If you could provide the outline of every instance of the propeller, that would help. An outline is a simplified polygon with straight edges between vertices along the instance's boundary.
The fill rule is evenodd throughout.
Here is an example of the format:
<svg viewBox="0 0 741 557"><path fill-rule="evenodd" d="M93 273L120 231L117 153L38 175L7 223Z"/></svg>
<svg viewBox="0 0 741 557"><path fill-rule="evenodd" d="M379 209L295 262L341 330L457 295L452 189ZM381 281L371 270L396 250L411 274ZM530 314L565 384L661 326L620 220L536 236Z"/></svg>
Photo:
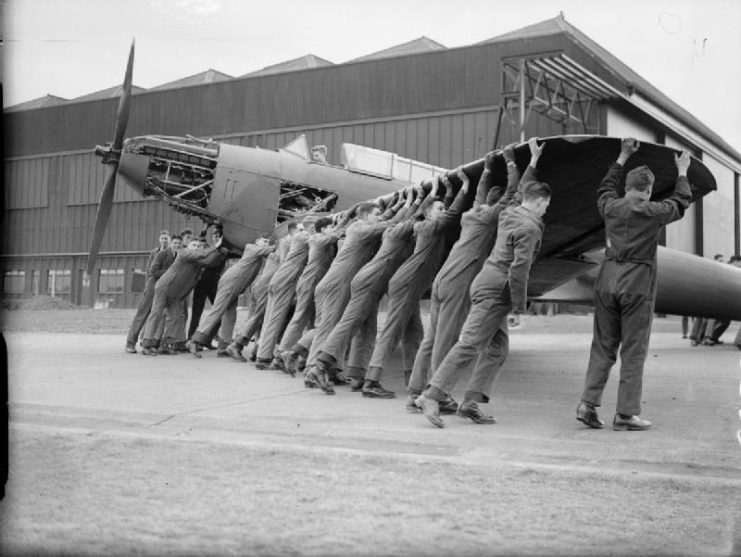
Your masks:
<svg viewBox="0 0 741 557"><path fill-rule="evenodd" d="M132 40L127 66L118 107L113 143L105 146L97 146L95 150L96 155L101 156L103 164L110 165L102 191L96 213L93 237L87 261L86 273L91 276L104 235L108 220L111 213L116 179L124 136L129 116L135 44Z"/></svg>

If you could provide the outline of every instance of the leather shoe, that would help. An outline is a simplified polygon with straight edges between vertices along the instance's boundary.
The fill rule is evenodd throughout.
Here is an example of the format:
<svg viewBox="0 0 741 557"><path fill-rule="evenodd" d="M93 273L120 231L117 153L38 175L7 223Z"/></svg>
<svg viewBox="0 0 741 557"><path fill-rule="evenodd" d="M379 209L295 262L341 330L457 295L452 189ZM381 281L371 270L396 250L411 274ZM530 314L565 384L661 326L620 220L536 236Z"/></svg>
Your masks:
<svg viewBox="0 0 741 557"><path fill-rule="evenodd" d="M580 402L576 410L576 419L592 429L602 429L604 426L604 422L600 419L594 406L584 402Z"/></svg>
<svg viewBox="0 0 741 557"><path fill-rule="evenodd" d="M239 349L236 344L233 343L226 347L226 351L227 355L236 360L241 362L245 362L247 361L242 355Z"/></svg>
<svg viewBox="0 0 741 557"><path fill-rule="evenodd" d="M649 429L652 425L650 421L643 419L636 415L625 417L620 414L616 414L613 421L613 430L618 431L643 431Z"/></svg>
<svg viewBox="0 0 741 557"><path fill-rule="evenodd" d="M362 388L362 394L364 397L377 398L395 398L396 394L394 392L387 390L382 387L378 381L366 381Z"/></svg>
<svg viewBox="0 0 741 557"><path fill-rule="evenodd" d="M152 356L156 356L158 355L157 351L153 348L149 347L143 347L141 353L143 355Z"/></svg>
<svg viewBox="0 0 741 557"><path fill-rule="evenodd" d="M272 361L270 360L264 359L260 359L258 358L255 365L256 369L261 370L265 370L272 369Z"/></svg>
<svg viewBox="0 0 741 557"><path fill-rule="evenodd" d="M442 414L456 414L459 408L459 404L451 397L450 396L444 401L439 403L439 412Z"/></svg>
<svg viewBox="0 0 741 557"><path fill-rule="evenodd" d="M444 428L444 422L439 413L439 404L436 400L428 398L423 395L421 395L415 399L415 405L422 410L425 417L435 426L439 428Z"/></svg>
<svg viewBox="0 0 741 557"><path fill-rule="evenodd" d="M410 394L407 399L406 406L406 410L410 413L418 413L423 410L415 404L415 402L419 395Z"/></svg>
<svg viewBox="0 0 741 557"><path fill-rule="evenodd" d="M137 351L135 347L135 345L127 343L126 346L126 352L129 353L133 354L137 353Z"/></svg>
<svg viewBox="0 0 741 557"><path fill-rule="evenodd" d="M199 347L196 343L192 341L188 341L187 346L189 350L192 355L198 358L202 357L200 353L199 352Z"/></svg>
<svg viewBox="0 0 741 557"><path fill-rule="evenodd" d="M476 423L483 424L492 424L496 423L496 419L492 416L486 414L480 409L475 401L465 401L459 406L458 413L459 416L470 419Z"/></svg>
<svg viewBox="0 0 741 557"><path fill-rule="evenodd" d="M326 370L317 366L307 372L306 376L318 386L325 394L330 395L335 395L336 393L332 385L330 385L328 379Z"/></svg>

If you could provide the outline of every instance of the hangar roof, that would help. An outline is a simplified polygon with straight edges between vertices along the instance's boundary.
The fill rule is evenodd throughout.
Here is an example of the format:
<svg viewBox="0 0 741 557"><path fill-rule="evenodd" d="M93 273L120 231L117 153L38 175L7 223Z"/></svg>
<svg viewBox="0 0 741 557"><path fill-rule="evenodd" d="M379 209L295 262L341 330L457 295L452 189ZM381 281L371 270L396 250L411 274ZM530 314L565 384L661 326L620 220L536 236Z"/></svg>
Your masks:
<svg viewBox="0 0 741 557"><path fill-rule="evenodd" d="M350 60L347 62L357 62L369 60L374 60L397 56L402 56L412 54L416 54L440 50L445 50L447 47L427 37L423 36L422 37L379 51Z"/></svg>
<svg viewBox="0 0 741 557"><path fill-rule="evenodd" d="M312 54L307 55L265 67L259 70L245 74L239 77L247 77L274 74L298 70L307 69L330 66L334 65L332 62Z"/></svg>
<svg viewBox="0 0 741 557"><path fill-rule="evenodd" d="M173 81L153 87L147 90L156 90L169 89L216 82L229 80L234 77L210 68L209 70L190 76Z"/></svg>

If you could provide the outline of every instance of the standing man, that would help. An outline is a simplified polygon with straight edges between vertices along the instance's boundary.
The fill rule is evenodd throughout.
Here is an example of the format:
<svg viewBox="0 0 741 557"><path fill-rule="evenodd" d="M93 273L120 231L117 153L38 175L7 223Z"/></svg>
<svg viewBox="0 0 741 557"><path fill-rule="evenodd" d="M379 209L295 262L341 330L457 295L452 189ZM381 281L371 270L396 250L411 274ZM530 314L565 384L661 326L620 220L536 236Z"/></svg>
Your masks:
<svg viewBox="0 0 741 557"><path fill-rule="evenodd" d="M263 325L258 342L257 369L267 369L283 363L277 361L275 350L279 344L281 335L288 319L291 306L295 294L297 282L307 262L309 247L309 238L314 230L313 219L305 221L309 229L305 230L305 224L293 222L288 225L290 240L288 251L269 283L267 303Z"/></svg>
<svg viewBox="0 0 741 557"><path fill-rule="evenodd" d="M315 303L318 317L315 335L307 361L305 386L317 385L327 394L336 394L329 384L328 371L322 367L318 367L316 358L319 348L341 318L350 297L350 283L360 268L372 258L378 247L384 230L395 221L390 220L399 208L399 204L390 205L382 215L379 206L376 202L364 202L353 208L348 214L356 216L356 220L347 229L345 239L343 244L324 278L319 282L315 291Z"/></svg>
<svg viewBox="0 0 741 557"><path fill-rule="evenodd" d="M143 355L157 355L155 348L160 345L160 353L175 354L172 345L178 342L184 342L185 330L185 322L182 317L183 301L194 287L201 268L218 264L224 257L219 249L220 243L211 248L205 249L199 249L197 240L192 240L187 248L180 250L174 262L156 284L152 309L145 326L144 340L142 341ZM160 336L161 324L165 320L164 331Z"/></svg>
<svg viewBox="0 0 741 557"><path fill-rule="evenodd" d="M495 153L491 152L486 155L484 170L480 178L472 208L462 215L460 237L454 245L433 284L430 300L430 326L417 353L408 387L409 395L406 409L411 412L420 411L414 402L421 395L433 373L456 342L468 314L470 306L469 290L472 282L481 269L495 242L499 217L503 210L515 201L515 194L520 183L520 173L515 163L513 145L509 145L502 152L507 168L508 183L503 196L501 187L493 187L493 173ZM523 180L523 184L533 180L533 174L539 155L536 142L536 153L531 152L531 160ZM441 413L456 413L458 404L451 398L440 405Z"/></svg>
<svg viewBox="0 0 741 557"><path fill-rule="evenodd" d="M362 389L369 356L373 346L377 332L377 315L379 303L387 288L388 282L399 267L408 257L412 250L415 219L424 198L422 186L418 186L416 198L413 204L414 190L406 189L398 202L404 202L403 208L397 212L395 219L401 219L383 232L381 246L373 258L359 270L350 283L350 298L339 321L327 336L317 353L317 366L321 366L326 372L336 367L343 358L351 341L355 348L353 355L359 356L358 361L350 361L344 375L350 379L351 389L356 392ZM316 383L319 374L313 373L312 378ZM427 199L432 199L434 193Z"/></svg>
<svg viewBox="0 0 741 557"><path fill-rule="evenodd" d="M402 345L402 366L407 380L411 375L415 358L424 334L419 305L421 298L430 287L442 263L445 245L445 232L459 223L467 197L470 180L460 167L454 171L462 184L451 205L452 186L446 177L441 176L447 190L448 205L438 200L428 205L424 212L424 219L414 225L415 244L413 253L398 269L389 281L388 294L388 311L385 324L376 341L362 390L363 396L375 398L395 398L395 393L383 388L380 383L383 371L400 341ZM437 192L438 178L430 195L433 199Z"/></svg>
<svg viewBox="0 0 741 557"><path fill-rule="evenodd" d="M189 340L197 329L204 309L207 298L212 306L215 302L219 280L224 268L226 259L221 264L213 267L203 269L194 288L192 302L191 313L187 336ZM220 242L223 235L223 229L221 225L215 225L212 233L213 245ZM201 248L208 248L205 231L202 232ZM209 338L207 343L202 343L211 348L211 338ZM217 326L213 331L212 338L216 331Z"/></svg>
<svg viewBox="0 0 741 557"><path fill-rule="evenodd" d="M640 418L643 370L648 348L656 291L656 255L659 234L663 226L680 219L692 200L687 174L691 156L685 151L675 158L678 175L673 195L662 201L650 201L655 176L646 165L630 170L626 176L624 197L619 196L618 187L626 160L639 149L639 142L632 138L622 140L621 152L615 164L611 166L598 191L598 209L605 223L607 249L595 285L595 305L593 338L583 394L575 418L591 428L598 429L604 427L604 422L599 419L596 409L601 403L603 391L620 347L621 364L616 413L613 422L613 429L639 431L650 429L651 421Z"/></svg>
<svg viewBox="0 0 741 557"><path fill-rule="evenodd" d="M213 334L221 323L218 355L227 355L226 348L232 341L233 330L236 319L238 298L255 279L261 268L264 260L273 250L268 244L267 239L260 237L253 243L249 243L245 246L242 257L225 272L218 282L217 294L209 314L193 335L187 346L191 353L198 357L200 346L210 345Z"/></svg>
<svg viewBox="0 0 741 557"><path fill-rule="evenodd" d="M527 286L531 266L539 251L543 230L542 218L550 202L551 190L547 184L536 180L535 167L531 166L528 171L534 180L522 185L522 204L507 209L500 214L496 242L480 273L475 278L470 288L471 308L457 342L450 350L434 374L427 388L415 403L433 425L441 428L445 426L439 415L439 403L447 400L462 372L475 365L464 394L464 400L458 408L458 414L480 424L494 424L496 420L482 411L477 404L489 402L491 390L508 354L507 316L511 312L513 325L519 324L520 315L526 312ZM533 138L530 142L531 151L538 159L544 147Z"/></svg>
<svg viewBox="0 0 741 557"><path fill-rule="evenodd" d="M342 226L337 227L331 226L333 221L328 216L317 220L314 225L315 232L309 239L309 247L307 263L296 285L296 304L292 318L283 335L279 349L285 371L292 373L293 365L293 348L300 340L305 330L313 322L315 315L314 293L316 286L326 273L336 253L336 245L343 231Z"/></svg>
<svg viewBox="0 0 741 557"><path fill-rule="evenodd" d="M161 245L165 236L169 245L158 251L152 262L148 264L148 279L142 297L139 302L135 316L131 324L127 338L126 349L126 353L137 353L135 346L139 335L143 328L151 310L154 298L155 285L160 278L167 270L174 261L178 251L182 248L182 242L180 236L174 235L171 239L168 232L167 236L161 233L160 238Z"/></svg>
<svg viewBox="0 0 741 557"><path fill-rule="evenodd" d="M147 263L146 272L148 272L157 254L164 249L168 248L170 241L170 232L164 229L160 231L158 240L159 242L159 246L150 251Z"/></svg>

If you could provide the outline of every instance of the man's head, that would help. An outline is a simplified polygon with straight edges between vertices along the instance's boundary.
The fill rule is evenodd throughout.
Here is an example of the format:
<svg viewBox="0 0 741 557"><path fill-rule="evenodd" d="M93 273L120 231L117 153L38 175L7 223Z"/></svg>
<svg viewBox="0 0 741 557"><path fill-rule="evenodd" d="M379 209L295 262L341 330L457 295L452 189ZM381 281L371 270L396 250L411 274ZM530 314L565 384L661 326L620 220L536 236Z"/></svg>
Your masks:
<svg viewBox="0 0 741 557"><path fill-rule="evenodd" d="M304 218L301 223L304 230L311 234L315 233L315 228L316 216L312 215Z"/></svg>
<svg viewBox="0 0 741 557"><path fill-rule="evenodd" d="M424 218L428 220L432 220L439 216L445 209L444 203L439 200L434 200L431 204L427 206L424 212Z"/></svg>
<svg viewBox="0 0 741 557"><path fill-rule="evenodd" d="M297 231L299 222L292 220L288 221L286 227L288 235L291 236Z"/></svg>
<svg viewBox="0 0 741 557"><path fill-rule="evenodd" d="M219 224L217 224L213 226L212 233L212 240L215 245L219 240L223 238L223 226Z"/></svg>
<svg viewBox="0 0 741 557"><path fill-rule="evenodd" d="M170 245L171 249L175 252L179 251L183 246L182 238L180 235L176 234L170 238Z"/></svg>
<svg viewBox="0 0 741 557"><path fill-rule="evenodd" d="M314 224L314 230L318 233L323 231L326 227L330 227L333 222L331 218L326 217L318 218Z"/></svg>
<svg viewBox="0 0 741 557"><path fill-rule="evenodd" d="M159 236L158 241L159 239L160 248L162 249L166 248L169 244L170 240L170 232L164 229L159 232Z"/></svg>
<svg viewBox="0 0 741 557"><path fill-rule="evenodd" d="M632 191L641 193L648 198L650 198L655 178L653 173L646 164L633 169L627 173L625 187L626 192Z"/></svg>
<svg viewBox="0 0 741 557"><path fill-rule="evenodd" d="M356 215L358 219L371 223L378 222L380 215L380 209L376 203L366 202L359 205L356 210Z"/></svg>
<svg viewBox="0 0 741 557"><path fill-rule="evenodd" d="M190 228L185 228L179 232L184 245L187 246L189 243L193 235L193 230Z"/></svg>
<svg viewBox="0 0 741 557"><path fill-rule="evenodd" d="M714 257L714 261L722 263L724 261L724 257L723 254L715 254Z"/></svg>
<svg viewBox="0 0 741 557"><path fill-rule="evenodd" d="M311 150L312 160L316 162L326 163L327 147L324 145L315 145Z"/></svg>
<svg viewBox="0 0 741 557"><path fill-rule="evenodd" d="M198 239L194 238L193 237L187 245L187 249L191 250L195 250L201 248L201 241Z"/></svg>
<svg viewBox="0 0 741 557"><path fill-rule="evenodd" d="M269 241L266 237L262 236L261 236L256 239L254 243L259 247L267 246L269 245Z"/></svg>
<svg viewBox="0 0 741 557"><path fill-rule="evenodd" d="M546 182L533 182L522 193L522 205L535 213L540 217L544 215L547 209L551 199L551 188Z"/></svg>
<svg viewBox="0 0 741 557"><path fill-rule="evenodd" d="M737 267L741 267L741 256L737 255L735 255L730 258L729 263L730 263Z"/></svg>

